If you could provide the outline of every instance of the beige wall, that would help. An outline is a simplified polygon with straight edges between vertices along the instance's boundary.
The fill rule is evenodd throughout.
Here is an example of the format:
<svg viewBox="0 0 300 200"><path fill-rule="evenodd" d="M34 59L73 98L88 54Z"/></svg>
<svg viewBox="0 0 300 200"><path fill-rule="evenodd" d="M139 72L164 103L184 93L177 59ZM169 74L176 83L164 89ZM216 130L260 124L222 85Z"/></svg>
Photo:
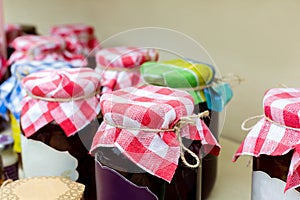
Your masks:
<svg viewBox="0 0 300 200"><path fill-rule="evenodd" d="M47 34L51 24L79 22L87 23L95 26L99 38L103 40L116 33L132 28L147 26L156 26L174 29L190 36L203 45L217 64L223 75L230 72L238 74L246 79L243 84L234 88L235 96L228 107L226 119L223 131L223 135L239 141L244 137L245 133L240 130L240 124L245 118L262 113L262 96L266 89L273 87L278 87L280 83L293 87L299 87L300 78L300 22L300 1L294 0L251 0L246 1L238 0L187 0L183 1L177 0L154 0L150 1L140 0L55 0L48 1L44 0L4 0L5 18L7 22L24 22L35 24L40 33Z"/></svg>

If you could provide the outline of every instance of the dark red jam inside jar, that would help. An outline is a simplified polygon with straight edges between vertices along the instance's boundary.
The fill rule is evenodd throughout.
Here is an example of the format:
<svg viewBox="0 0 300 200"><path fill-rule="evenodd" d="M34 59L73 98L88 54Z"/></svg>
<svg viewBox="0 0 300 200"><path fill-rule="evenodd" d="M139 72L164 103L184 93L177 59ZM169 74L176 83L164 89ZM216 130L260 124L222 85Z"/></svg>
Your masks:
<svg viewBox="0 0 300 200"><path fill-rule="evenodd" d="M101 163L101 167L97 162L96 165L97 193L98 200L106 200L109 196L111 200L117 200L121 198L125 200L137 200L143 197L147 200L156 199L155 196L160 200L193 200L200 199L200 193L202 199L206 199L209 195L215 183L217 172L217 157L209 154L204 157L202 161L202 176L201 178L197 168L190 168L184 165L180 159L171 184L142 170L124 156L121 153L117 148L100 147L94 152L97 161ZM218 113L212 113L210 117L203 119L213 133L218 133L218 121L219 117ZM183 143L191 149L194 153L199 154L201 147L201 141L193 141L183 138ZM204 103L196 106L195 111L200 112L207 110L206 104ZM194 164L195 161L189 154L185 153L185 157L189 163ZM135 185L135 188L120 177L117 177L117 173ZM145 190L141 192L141 187L146 187L152 192L152 197L149 197L149 191ZM199 178L202 183L202 192L199 188ZM125 194L128 190L132 191L126 196ZM113 170L109 171L105 166ZM110 180L115 180L112 184ZM134 195L131 193L137 193Z"/></svg>
<svg viewBox="0 0 300 200"><path fill-rule="evenodd" d="M261 155L258 157L253 157L253 171L260 171L264 172L273 178L277 178L285 182L286 182L290 164L293 153L293 151L290 151L290 152L284 155L280 156L275 156ZM300 192L300 187L296 187L298 188L294 188L299 192Z"/></svg>
<svg viewBox="0 0 300 200"><path fill-rule="evenodd" d="M50 123L38 130L36 133L29 137L29 139L40 141L55 149L59 151L68 151L71 155L77 159L78 163L76 170L78 171L79 175L77 182L81 183L85 185L84 200L95 200L96 198L95 168L95 163L94 158L89 152L92 142L94 136L102 120L102 119L99 115L98 118L93 120L92 122L83 129L72 136L67 137L62 128L58 124L54 123Z"/></svg>
<svg viewBox="0 0 300 200"><path fill-rule="evenodd" d="M8 126L8 125L7 121L0 116L0 132L5 130Z"/></svg>

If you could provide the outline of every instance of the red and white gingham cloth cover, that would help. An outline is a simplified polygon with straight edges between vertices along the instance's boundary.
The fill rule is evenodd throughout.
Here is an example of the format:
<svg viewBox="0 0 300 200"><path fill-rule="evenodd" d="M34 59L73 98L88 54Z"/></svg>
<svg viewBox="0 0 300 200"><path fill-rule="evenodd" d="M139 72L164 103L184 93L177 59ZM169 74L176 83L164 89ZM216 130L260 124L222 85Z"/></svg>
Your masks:
<svg viewBox="0 0 300 200"><path fill-rule="evenodd" d="M7 46L12 47L13 47L12 44L13 40L18 37L23 35L23 31L21 25L17 24L5 24L4 28L6 36L6 42Z"/></svg>
<svg viewBox="0 0 300 200"><path fill-rule="evenodd" d="M51 35L57 36L61 36L66 41L67 47L66 45L67 50L68 50L73 53L86 55L86 56L95 51L92 50L99 50L100 48L100 44L94 34L94 28L91 26L83 24L64 24L62 25L56 25L51 28Z"/></svg>
<svg viewBox="0 0 300 200"><path fill-rule="evenodd" d="M86 61L83 55L77 55L66 51L65 46L65 42L62 38L54 36L45 36L29 35L25 35L19 37L14 40L12 44L15 50L9 59L8 64L12 64L13 62L22 61L28 61L35 60L48 62L57 61L55 60L65 61L70 63L74 66L79 67L86 66Z"/></svg>
<svg viewBox="0 0 300 200"><path fill-rule="evenodd" d="M117 128L110 125L116 125L133 128L160 129L172 129L181 117L188 116L193 114L194 106L193 98L187 92L170 88L147 85L143 86L126 88L102 95L100 103L104 119L99 128L94 138L91 150L92 153L99 147L116 147L130 160L147 172L163 179L169 182L171 181L177 167L180 154L180 146L174 131L158 132L151 132L147 131ZM213 135L203 121L198 118L195 118L196 125L186 125L181 130L181 136L187 138L194 140L201 140L202 147L206 153L210 153L218 155L220 147Z"/></svg>
<svg viewBox="0 0 300 200"><path fill-rule="evenodd" d="M234 162L239 156L244 155L258 156L263 154L273 156L278 156L286 154L290 151L294 150L289 169L285 191L289 189L299 187L300 185L300 88L276 88L266 91L263 101L265 118L264 116L251 130L237 151L233 159ZM295 128L299 130L294 130L291 128ZM270 120L266 119L267 116Z"/></svg>
<svg viewBox="0 0 300 200"><path fill-rule="evenodd" d="M144 62L151 61L158 61L158 52L154 49L149 48L127 47L113 47L111 48L107 48L100 50L96 53L96 60L97 64L96 71L101 72L102 81L101 81L103 89L102 88L102 93L110 92L114 90L120 89L137 85L137 84L141 83L142 80L139 69L133 69L136 67L140 67ZM115 68L118 70L111 70Z"/></svg>
<svg viewBox="0 0 300 200"><path fill-rule="evenodd" d="M99 95L93 95L95 92L100 90L100 82L99 75L93 69L87 68L71 68L73 69L50 70L44 70L29 75L22 79L22 85L25 90L33 95L41 97L70 99L70 101L64 102L56 102L37 99L27 95L25 97L22 101L21 121L21 125L25 135L27 137L32 135L41 128L54 120L65 132L66 136L70 136L81 130L93 120L97 116L100 111L100 99ZM90 96L83 99L73 101L72 98L81 97L83 96Z"/></svg>

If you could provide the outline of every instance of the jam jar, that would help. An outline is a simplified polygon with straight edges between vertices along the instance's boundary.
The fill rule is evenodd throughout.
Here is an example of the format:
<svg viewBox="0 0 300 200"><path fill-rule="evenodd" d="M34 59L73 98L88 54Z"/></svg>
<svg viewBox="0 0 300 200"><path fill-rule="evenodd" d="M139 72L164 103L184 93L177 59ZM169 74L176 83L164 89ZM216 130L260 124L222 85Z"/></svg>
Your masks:
<svg viewBox="0 0 300 200"><path fill-rule="evenodd" d="M25 137L22 137L22 154L23 168L25 177L44 176L62 176L67 177L74 181L78 181L86 186L84 197L85 200L96 200L95 171L94 157L89 152L93 138L101 120L99 115L100 111L99 99L100 81L99 74L92 69L88 68L73 68L71 69L49 70L40 71L29 75L22 79L22 85L26 92L21 113L21 120L20 120L22 131Z"/></svg>
<svg viewBox="0 0 300 200"><path fill-rule="evenodd" d="M110 92L115 90L133 86L140 84L142 81L140 71L140 67L144 62L151 61L155 61L158 59L159 55L157 50L151 48L147 49L143 48L128 46L120 46L118 47L104 48L96 52L96 60L97 66L95 70L101 74L102 93Z"/></svg>
<svg viewBox="0 0 300 200"><path fill-rule="evenodd" d="M101 48L100 44L95 35L94 27L89 25L83 24L62 24L60 25L56 25L52 26L51 31L51 35L55 36L59 36L63 38L66 42L66 49L70 52L72 53L84 55L87 59L88 64L87 67L95 68L96 66L95 56L95 52L99 50Z"/></svg>
<svg viewBox="0 0 300 200"><path fill-rule="evenodd" d="M300 158L299 160L300 147L299 143L300 137L300 126L299 122L300 116L300 88L273 88L266 91L264 95L263 102L264 114L259 116L251 117L242 124L243 130L250 130L245 139L236 152L233 161L235 161L240 155L249 155L253 156L252 191L252 199L258 200L273 199L285 199L289 200L300 198L300 181L299 176L300 170L299 166ZM252 127L246 127L247 122L256 118L260 120Z"/></svg>
<svg viewBox="0 0 300 200"><path fill-rule="evenodd" d="M199 169L201 160L198 154L191 152L211 153L217 155L220 148L215 138L205 124L200 118L204 117L208 117L208 112L199 113L198 115L193 115L194 106L193 97L184 91L163 87L148 85L139 86L121 89L102 95L100 104L103 116L103 121L95 135L91 151L96 157L97 196L99 200L106 199L140 199L151 200L158 199L173 200L180 199L184 200L197 199L201 199L201 190L199 190L199 179L201 176ZM190 146L196 140L201 142L205 141L202 147L195 145L193 150L186 150L186 146ZM206 133L204 137L197 137L204 133Z"/></svg>
<svg viewBox="0 0 300 200"><path fill-rule="evenodd" d="M20 135L21 133L20 126L19 126L21 107L22 109L21 102L25 95L25 91L21 86L21 80L28 75L35 72L47 69L53 69L57 70L63 68L73 68L72 64L62 61L54 61L50 62L38 61L25 61L13 63L10 69L12 76L0 85L0 107L3 109L0 109L0 115L4 118L9 118L13 139L14 137L14 152L21 153Z"/></svg>
<svg viewBox="0 0 300 200"><path fill-rule="evenodd" d="M12 41L12 45L15 50L8 60L8 64L10 65L15 62L24 61L35 61L35 60L48 62L55 61L63 61L71 63L74 67L81 67L86 65L84 58L84 56L72 53L66 50L66 43L62 38L54 36L50 36L28 35L24 35L19 37Z"/></svg>
<svg viewBox="0 0 300 200"><path fill-rule="evenodd" d="M5 30L6 39L7 55L8 59L13 52L14 52L14 47L13 49L12 43L14 39L23 35L38 35L37 32L36 28L34 25L28 24L5 24L4 28Z"/></svg>
<svg viewBox="0 0 300 200"><path fill-rule="evenodd" d="M225 91L222 83L221 85L214 83L215 70L213 66L208 64L203 63L189 59L175 59L173 60L154 62L146 62L141 67L141 73L144 81L149 84L167 86L173 88L181 89L189 92L193 96L195 105L194 113L196 114L208 110L211 116L203 119L206 124L217 139L219 135L219 114L223 109L227 102L231 99L232 95L230 88ZM203 157L202 164L202 177L201 175L202 187L202 199L206 199L212 190L216 180L217 172L217 156L210 154L208 154ZM194 153L198 154L201 147L201 142L197 141L191 142L189 147ZM194 169L184 169L193 176L196 177L198 171ZM182 184L189 184L184 177L179 174L183 170L178 170L178 176L182 179ZM227 92L226 98L222 98L222 94L215 92L215 87L218 87L220 92L223 93ZM190 195L189 199L196 199L196 194L194 190ZM171 192L174 187L169 190L171 195L177 195Z"/></svg>

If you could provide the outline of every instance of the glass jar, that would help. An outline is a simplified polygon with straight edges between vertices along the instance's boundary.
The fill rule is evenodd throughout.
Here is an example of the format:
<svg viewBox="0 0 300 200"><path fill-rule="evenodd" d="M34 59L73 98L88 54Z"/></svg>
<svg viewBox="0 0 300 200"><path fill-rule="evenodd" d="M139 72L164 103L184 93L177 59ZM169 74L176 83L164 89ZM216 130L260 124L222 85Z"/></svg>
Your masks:
<svg viewBox="0 0 300 200"><path fill-rule="evenodd" d="M66 42L66 49L70 52L72 53L84 55L87 59L87 67L94 68L96 67L95 54L95 52L101 48L100 44L96 37L94 33L94 27L90 26L91 25L79 24L66 24L62 25L56 25L51 28L51 35L55 36L59 36L63 38Z"/></svg>
<svg viewBox="0 0 300 200"><path fill-rule="evenodd" d="M249 155L253 156L252 191L252 199L259 200L265 200L270 199L279 200L284 199L289 200L300 199L300 192L299 165L300 159L299 155L300 151L299 145L300 135L299 133L300 129L299 118L300 120L300 88L272 88L265 92L263 102L264 114L259 116L251 117L243 122L242 127L245 130L249 130L249 133L235 154L233 161L234 161L240 156L245 155ZM258 119L260 120L252 127L249 128L245 126L249 120Z"/></svg>
<svg viewBox="0 0 300 200"><path fill-rule="evenodd" d="M95 169L94 158L89 152L92 140L101 120L99 101L100 80L99 75L93 69L87 68L70 68L72 69L48 70L40 71L26 76L22 81L22 85L27 94L24 98L21 119L22 134L26 137L22 137L22 154L23 168L25 177L44 176L63 176L84 184L86 187L84 195L85 200L92 200L96 199L95 175ZM38 109L33 112L31 112L35 105L43 109ZM41 120L34 120L36 115L39 115ZM43 93L39 92L45 90L49 92Z"/></svg>
<svg viewBox="0 0 300 200"><path fill-rule="evenodd" d="M109 119L104 120L105 124L101 124L94 140L94 144L92 150L95 154L97 164L96 167L97 191L98 199L102 200L107 199L141 199L150 200L154 199L177 200L184 200L201 199L202 192L199 189L202 176L200 172L202 165L191 168L179 159L178 164L170 183L163 179L146 171L148 169L140 167L125 156L123 151L121 152L118 148L112 147L110 139L113 139L119 147L119 136L124 139L128 137L128 152L134 152L130 145L133 136L122 136L135 130L136 140L141 142L146 141L151 141L142 128L140 133L138 129L122 128L118 129L117 134L114 139L113 133L113 128L110 127L111 120L117 123L123 122L122 117L113 111L119 94L126 96L127 91L130 94L127 102L124 98L124 105L119 105L122 110L121 114L126 115L124 123L130 123L132 117L137 124L140 119L144 119L147 125L147 119L155 116L159 118L155 113L155 102L162 106L160 116L164 112L163 105L169 103L169 106L174 106L178 115L182 115L185 111L180 110L181 103L186 103L185 106L191 109L189 101L183 100L188 93L178 90L176 94L171 93L169 88L163 87L167 92L164 98L159 95L151 93L152 89L158 86L147 86L135 87L113 92L110 96L103 95L103 102L101 102L102 110L104 117L108 113ZM205 148L201 149L201 142L182 137L182 144L192 150L197 157ZM147 145L142 146L140 153L153 151L158 152L164 151L166 143L157 141L150 149L144 150ZM189 152L185 152L184 157L191 165L196 164L195 158L191 156ZM162 163L159 161L155 161L155 155L148 155L149 163ZM138 95L134 94L144 94L139 103ZM136 108L129 105L139 105L143 108ZM147 110L148 105L153 105L153 109ZM164 118L167 122L170 116L166 115ZM147 159L141 157L142 161L147 162ZM216 153L213 144L211 150ZM155 130L160 129L159 127L151 127ZM167 172L165 172L158 170L161 175ZM138 153L133 153L133 155L139 157ZM152 100L156 95L158 99ZM179 95L182 101L178 100ZM110 102L106 105L105 101ZM117 124L121 127L126 126ZM170 167L166 164L165 168ZM107 122L110 126L105 125ZM123 133L119 133L124 129ZM104 128L107 127L107 132ZM156 134L151 132L151 135ZM208 128L203 129L208 130Z"/></svg>
<svg viewBox="0 0 300 200"><path fill-rule="evenodd" d="M8 115L10 123L12 134L14 141L14 151L20 154L21 152L20 136L21 132L19 123L20 119L21 106L21 102L24 97L26 93L21 86L21 80L28 75L35 72L47 69L56 69L56 70L64 68L73 68L73 66L69 63L62 61L45 62L43 61L28 61L26 62L19 62L12 64L11 68L11 72L12 76L10 78L0 85L0 115L6 117ZM1 119L0 122L1 125Z"/></svg>
<svg viewBox="0 0 300 200"><path fill-rule="evenodd" d="M258 157L253 157L253 164L252 187L252 195L253 199L264 199L264 195L265 196L273 197L269 195L277 196L278 200L283 198L285 194L285 199L291 200L300 198L300 187L295 188L290 191L286 191L284 195L283 190L286 183L290 164L294 151L291 151L285 155L279 156L274 156L262 155ZM264 189L260 189L260 187Z"/></svg>
<svg viewBox="0 0 300 200"><path fill-rule="evenodd" d="M157 50L152 48L148 49L136 47L128 46L120 46L118 47L104 48L96 52L96 60L97 66L95 70L101 74L102 82L101 80L102 88L101 92L104 93L110 92L115 90L133 86L140 84L142 81L140 70L140 66L145 62L151 61L155 61L158 59L159 55Z"/></svg>
<svg viewBox="0 0 300 200"><path fill-rule="evenodd" d="M18 165L18 155L13 150L13 138L8 135L0 135L0 151L2 159L3 169L4 175L6 179L9 179L16 180L19 178L18 173L19 166Z"/></svg>
<svg viewBox="0 0 300 200"><path fill-rule="evenodd" d="M193 96L195 105L194 114L200 113L206 110L210 111L210 117L203 119L206 124L214 135L217 140L219 136L220 113L224 108L224 106L228 103L232 96L230 87L226 92L223 85L215 83L214 84L215 72L214 66L189 59L176 59L171 60L158 62L146 62L141 67L141 73L143 78L146 83L180 89L187 91ZM213 188L217 177L217 156L206 154L202 161L202 185L201 183L202 191L202 199L207 199ZM189 147L192 150L198 155L202 144L198 141L193 141ZM218 87L219 91L223 93L229 92L224 97L216 92L214 87ZM197 171L190 169L190 173L194 173L196 177ZM195 195L191 195L190 198L195 200ZM189 185L187 180L185 184Z"/></svg>
<svg viewBox="0 0 300 200"><path fill-rule="evenodd" d="M98 119L93 120L90 124L80 131L72 136L67 137L64 131L57 123L53 122L45 126L40 129L33 135L27 138L32 140L39 141L60 152L67 152L73 157L77 160L77 165L75 170L78 172L78 179L75 181L85 185L85 189L84 194L85 200L92 200L96 199L96 193L95 170L95 164L94 157L90 155L88 150L92 143L92 139L98 128L99 124L101 121L100 115ZM31 160L24 161L23 158L24 172L26 177L30 177L35 172L30 172L27 166L27 162L31 162ZM59 175L71 178L71 173L70 172L66 171L66 173L62 173ZM26 151L27 147L25 147L25 152ZM40 156L46 156L45 154ZM45 169L46 171L51 169ZM59 161L58 159L55 161Z"/></svg>
<svg viewBox="0 0 300 200"><path fill-rule="evenodd" d="M5 29L6 39L7 54L7 58L11 57L10 56L14 51L15 50L13 46L12 45L13 40L18 37L24 35L28 34L31 35L38 35L36 29L37 28L33 25L27 24L5 24L4 29Z"/></svg>

